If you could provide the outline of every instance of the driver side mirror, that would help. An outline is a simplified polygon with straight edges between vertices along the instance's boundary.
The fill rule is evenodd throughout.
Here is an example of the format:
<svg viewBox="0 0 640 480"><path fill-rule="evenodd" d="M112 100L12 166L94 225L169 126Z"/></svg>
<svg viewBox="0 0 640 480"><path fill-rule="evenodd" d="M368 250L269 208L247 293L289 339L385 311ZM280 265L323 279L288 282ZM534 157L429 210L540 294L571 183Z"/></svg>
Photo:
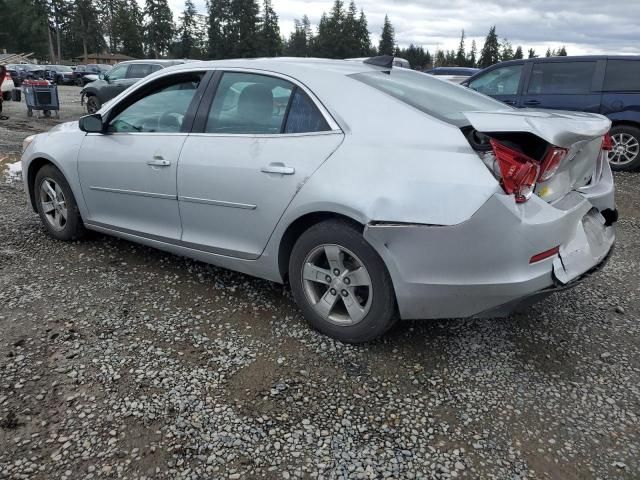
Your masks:
<svg viewBox="0 0 640 480"><path fill-rule="evenodd" d="M79 119L79 126L80 130L89 133L102 133L104 129L104 126L102 117L99 113L84 116Z"/></svg>

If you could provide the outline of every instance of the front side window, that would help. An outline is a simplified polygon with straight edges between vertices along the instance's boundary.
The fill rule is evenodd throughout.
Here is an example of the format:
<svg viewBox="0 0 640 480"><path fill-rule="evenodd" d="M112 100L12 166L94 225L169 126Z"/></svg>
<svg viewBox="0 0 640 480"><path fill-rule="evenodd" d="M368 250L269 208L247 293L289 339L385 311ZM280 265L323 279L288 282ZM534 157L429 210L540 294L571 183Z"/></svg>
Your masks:
<svg viewBox="0 0 640 480"><path fill-rule="evenodd" d="M143 78L150 74L152 70L151 65L147 64L130 64L127 74L127 78Z"/></svg>
<svg viewBox="0 0 640 480"><path fill-rule="evenodd" d="M294 87L290 82L279 78L262 75L246 73L227 72L223 74L210 110L205 130L209 133L250 134L277 134L282 132L284 119L288 103Z"/></svg>
<svg viewBox="0 0 640 480"><path fill-rule="evenodd" d="M389 71L373 71L349 75L349 76L393 97L431 116L460 127L468 125L464 112L477 111L491 111L512 109L498 101L461 86L438 79L430 75L405 69L398 69L394 68Z"/></svg>
<svg viewBox="0 0 640 480"><path fill-rule="evenodd" d="M515 95L517 94L523 67L523 65L512 65L492 70L470 82L469 87L474 90L487 95Z"/></svg>
<svg viewBox="0 0 640 480"><path fill-rule="evenodd" d="M127 69L130 66L125 64L126 65L120 65L115 67L111 70L108 73L108 80L111 81L120 80L126 77Z"/></svg>
<svg viewBox="0 0 640 480"><path fill-rule="evenodd" d="M603 90L609 92L640 92L640 61L634 60L608 60Z"/></svg>
<svg viewBox="0 0 640 480"><path fill-rule="evenodd" d="M527 94L586 94L590 93L594 74L596 66L596 62L550 62L548 63L538 63L534 64L531 74Z"/></svg>
<svg viewBox="0 0 640 480"><path fill-rule="evenodd" d="M168 133L181 132L184 118L199 86L203 73L192 73L187 75L183 74L171 79L162 79L160 83L146 92L144 96L128 106L114 117L109 123L108 131L113 133L120 132L145 132Z"/></svg>

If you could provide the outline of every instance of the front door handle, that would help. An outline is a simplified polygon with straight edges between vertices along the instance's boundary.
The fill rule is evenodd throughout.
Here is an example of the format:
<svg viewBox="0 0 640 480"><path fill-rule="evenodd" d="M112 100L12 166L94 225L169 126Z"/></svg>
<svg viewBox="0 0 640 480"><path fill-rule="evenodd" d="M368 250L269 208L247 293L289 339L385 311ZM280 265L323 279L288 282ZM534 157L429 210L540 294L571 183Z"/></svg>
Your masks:
<svg viewBox="0 0 640 480"><path fill-rule="evenodd" d="M540 105L541 102L537 100L529 100L522 103L526 106L535 106Z"/></svg>
<svg viewBox="0 0 640 480"><path fill-rule="evenodd" d="M147 161L147 165L154 166L169 166L171 165L171 161L163 159L163 158L158 156L154 156L152 160Z"/></svg>
<svg viewBox="0 0 640 480"><path fill-rule="evenodd" d="M295 173L295 168L286 166L286 165L280 162L275 162L261 168L261 172L266 173L272 173L286 175L291 175Z"/></svg>

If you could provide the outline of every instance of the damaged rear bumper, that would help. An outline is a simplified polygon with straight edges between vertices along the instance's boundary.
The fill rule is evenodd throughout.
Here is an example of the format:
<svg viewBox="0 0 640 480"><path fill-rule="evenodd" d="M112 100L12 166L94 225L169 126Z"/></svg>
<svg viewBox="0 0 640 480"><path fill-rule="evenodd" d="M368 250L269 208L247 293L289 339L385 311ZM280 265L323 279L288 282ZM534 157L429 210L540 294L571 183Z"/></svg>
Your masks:
<svg viewBox="0 0 640 480"><path fill-rule="evenodd" d="M517 205L510 196L496 194L465 223L450 226L410 225L386 223L369 224L363 234L385 261L393 282L401 318L411 319L503 316L517 309L535 302L556 291L571 287L603 266L611 254L615 240L615 227L600 213L600 209L613 209L613 185L610 190L590 199L588 194L573 192L552 206L535 196L525 204ZM531 264L532 256L560 246L559 255Z"/></svg>

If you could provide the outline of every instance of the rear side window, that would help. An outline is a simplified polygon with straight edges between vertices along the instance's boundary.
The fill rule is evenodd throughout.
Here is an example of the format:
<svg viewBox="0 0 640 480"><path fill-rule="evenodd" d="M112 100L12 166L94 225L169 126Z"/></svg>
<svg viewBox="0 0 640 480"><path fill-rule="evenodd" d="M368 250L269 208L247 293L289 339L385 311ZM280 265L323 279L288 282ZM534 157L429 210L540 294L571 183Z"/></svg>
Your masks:
<svg viewBox="0 0 640 480"><path fill-rule="evenodd" d="M127 78L141 78L145 77L151 73L151 65L147 64L130 64L129 69L127 73Z"/></svg>
<svg viewBox="0 0 640 480"><path fill-rule="evenodd" d="M431 116L460 127L468 125L464 112L479 111L512 110L503 103L464 87L438 79L430 75L400 68L394 68L389 71L385 70L371 71L349 75L350 77L372 87L413 107Z"/></svg>
<svg viewBox="0 0 640 480"><path fill-rule="evenodd" d="M640 91L640 61L626 60L608 60L603 91Z"/></svg>
<svg viewBox="0 0 640 480"><path fill-rule="evenodd" d="M331 130L329 126L321 113L305 92L303 92L300 88L296 87L288 112L284 133L305 133Z"/></svg>
<svg viewBox="0 0 640 480"><path fill-rule="evenodd" d="M529 94L586 94L590 93L594 74L596 66L596 62L552 62L548 63L534 63L527 92Z"/></svg>

